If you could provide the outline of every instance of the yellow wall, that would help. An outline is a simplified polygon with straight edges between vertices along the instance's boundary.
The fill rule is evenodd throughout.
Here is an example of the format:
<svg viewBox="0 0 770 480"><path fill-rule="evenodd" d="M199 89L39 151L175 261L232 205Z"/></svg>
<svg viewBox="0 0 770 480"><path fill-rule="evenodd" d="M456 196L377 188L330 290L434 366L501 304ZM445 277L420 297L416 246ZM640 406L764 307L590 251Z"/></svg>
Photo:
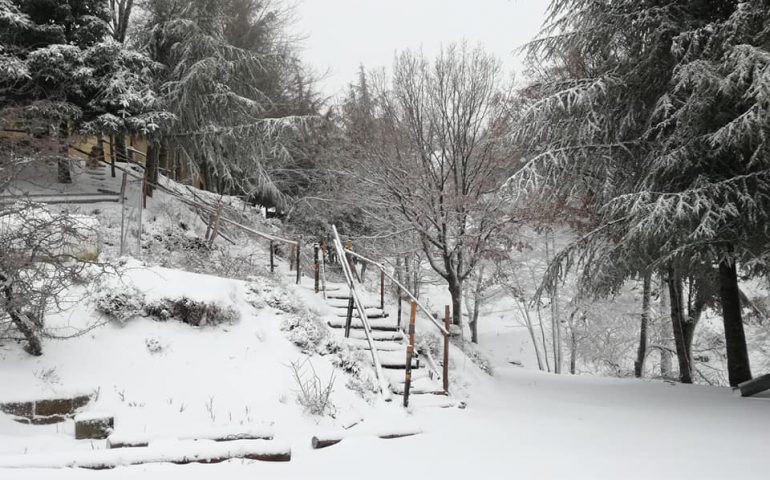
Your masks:
<svg viewBox="0 0 770 480"><path fill-rule="evenodd" d="M85 136L75 135L70 141L72 148L69 149L69 155L74 157L85 158L86 156L83 152L89 153L98 146L99 137L95 136ZM147 143L145 139L135 135L125 135L125 144L133 149L142 153L133 153L133 160L139 163L145 164L145 156L147 152ZM112 161L112 144L110 141L110 136L102 136L105 159L108 163ZM120 158L116 158L115 161L124 161Z"/></svg>

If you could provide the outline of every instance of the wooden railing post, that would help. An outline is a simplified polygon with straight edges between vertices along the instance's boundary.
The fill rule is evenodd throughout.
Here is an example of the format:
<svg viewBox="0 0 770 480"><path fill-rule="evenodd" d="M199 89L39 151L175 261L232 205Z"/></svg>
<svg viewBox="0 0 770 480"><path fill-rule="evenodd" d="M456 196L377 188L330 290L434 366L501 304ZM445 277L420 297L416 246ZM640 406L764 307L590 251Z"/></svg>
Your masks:
<svg viewBox="0 0 770 480"><path fill-rule="evenodd" d="M300 259L301 261L300 241L298 240L296 244L296 284L300 284L301 276L301 272Z"/></svg>
<svg viewBox="0 0 770 480"><path fill-rule="evenodd" d="M354 300L351 294L351 296L349 299L347 310L346 318L345 331L345 338L349 338L352 320L353 311L354 307Z"/></svg>
<svg viewBox="0 0 770 480"><path fill-rule="evenodd" d="M294 264L296 253L296 245L292 244L291 248L290 257L290 271L294 271Z"/></svg>
<svg viewBox="0 0 770 480"><path fill-rule="evenodd" d="M411 385L411 370L412 360L414 353L414 344L415 328L416 312L417 306L415 302L411 303L409 326L408 331L408 342L406 355L405 376L404 397L404 401L403 403L404 407L408 407L408 402Z"/></svg>
<svg viewBox="0 0 770 480"><path fill-rule="evenodd" d="M449 334L444 334L444 339L443 372L442 376L443 382L443 388L446 394L449 395ZM445 307L445 328L448 332L450 328L450 308L447 304Z"/></svg>
<svg viewBox="0 0 770 480"><path fill-rule="evenodd" d="M384 304L385 276L384 271L380 271L380 309L384 311Z"/></svg>
<svg viewBox="0 0 770 480"><path fill-rule="evenodd" d="M315 293L319 293L320 275L319 249L319 247L316 243L314 246L314 269L315 267L314 276L314 289Z"/></svg>
<svg viewBox="0 0 770 480"><path fill-rule="evenodd" d="M274 244L272 240L271 240L269 245L270 251L270 256L269 254L270 262L270 273L274 273L275 269L274 258Z"/></svg>
<svg viewBox="0 0 770 480"><path fill-rule="evenodd" d="M401 326L402 320L402 296L400 287L398 287L397 292L397 303L398 301L397 309L397 326L400 330Z"/></svg>

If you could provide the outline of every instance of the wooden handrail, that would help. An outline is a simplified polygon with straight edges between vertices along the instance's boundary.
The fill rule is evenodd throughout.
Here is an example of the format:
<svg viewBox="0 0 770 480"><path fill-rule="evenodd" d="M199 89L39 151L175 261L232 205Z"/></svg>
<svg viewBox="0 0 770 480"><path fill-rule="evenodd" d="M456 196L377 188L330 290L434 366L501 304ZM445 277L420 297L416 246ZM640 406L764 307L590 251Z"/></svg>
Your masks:
<svg viewBox="0 0 770 480"><path fill-rule="evenodd" d="M383 396L386 401L391 400L391 394L390 387L383 373L378 351L374 342L364 304L361 300L356 289L352 273L349 266L344 260L339 263L341 263L346 282L350 291L351 296L359 313L370 350L375 368L375 372L380 384L380 389ZM344 249L335 225L331 225L334 236L334 241L335 247L341 259L344 259Z"/></svg>
<svg viewBox="0 0 770 480"><path fill-rule="evenodd" d="M413 294L396 279L388 273L383 265L353 251L348 249L344 249L344 252L352 255L378 268L382 272L402 290L408 295L410 299L416 303L420 308L420 309L440 331L444 336L448 336L449 332L421 303Z"/></svg>
<svg viewBox="0 0 770 480"><path fill-rule="evenodd" d="M224 222L267 240L275 241L297 246L298 242L262 232L256 230L241 224L222 215L220 220ZM196 202L188 199L184 197L177 192L158 183L147 181L148 184L166 193L191 206L201 209L210 214L215 213L215 209L209 205ZM122 171L135 178L140 179L145 177L122 167L116 165L116 169ZM145 168L143 164L124 158L118 158L126 163L136 165ZM100 158L99 160L107 165L111 165L110 163ZM76 147L69 145L75 150L86 153ZM116 152L116 158L122 156Z"/></svg>

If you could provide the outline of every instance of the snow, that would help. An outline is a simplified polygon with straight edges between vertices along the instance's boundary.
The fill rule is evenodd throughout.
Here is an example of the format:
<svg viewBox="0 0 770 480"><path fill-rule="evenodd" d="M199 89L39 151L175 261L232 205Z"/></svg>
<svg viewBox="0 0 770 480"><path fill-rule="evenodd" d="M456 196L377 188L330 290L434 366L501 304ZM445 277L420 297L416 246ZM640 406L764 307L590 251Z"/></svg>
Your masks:
<svg viewBox="0 0 770 480"><path fill-rule="evenodd" d="M358 478L366 468L368 479L392 479L394 469L407 468L411 476L462 478L483 472L489 478L683 478L732 478L743 475L750 478L763 467L770 431L756 427L770 424L768 398L738 399L727 389L644 381L553 375L512 366L503 355L494 359L495 377L489 377L454 353L453 387L469 403L465 410L437 407L456 404L461 399L430 395L412 397L409 411L402 410L398 395L391 404L369 405L341 386L334 388L339 419L315 419L304 415L291 399L292 386L282 364L300 356L280 330L281 316L271 309L254 311L245 303L244 282L153 267L149 269L130 268L127 277L150 295L199 294L201 299L229 302L242 311L242 321L229 327L196 329L176 322L159 323L137 318L123 326L106 326L84 338L47 344L48 353L40 359L8 353L0 364L0 384L42 392L29 371L55 365L63 383L101 389L94 408L116 412L116 430L128 436L156 438L148 453L105 453L103 441L73 441L71 422L57 426L22 426L0 417L0 449L3 466L47 467L100 460L126 464L138 458L167 459L176 454L201 455L236 451L235 446L181 443L177 440L237 429L240 421L245 432L258 420L292 449L292 462L279 464L234 460L213 466L149 464L102 471L19 469L0 471L0 478L176 478L203 479L215 474L235 478ZM365 420L346 431L343 443L317 451L310 449L310 438L320 432L341 430L347 419L358 416ZM169 347L159 356L145 352L144 338L150 336L162 337ZM420 428L422 435L390 440L374 438L377 433ZM308 291L285 286L320 310L324 303ZM311 359L323 378L332 368L322 357ZM210 419L205 405L212 397L216 420ZM484 331L481 338L491 338L491 331ZM176 442L161 441L175 436Z"/></svg>
<svg viewBox="0 0 770 480"><path fill-rule="evenodd" d="M412 478L547 478L551 479L754 478L764 467L770 436L770 397L738 398L727 388L673 384L662 382L539 373L528 334L510 303L500 297L483 308L479 348L495 372L489 376L455 346L451 348L450 396L413 395L406 410L399 394L389 404L375 398L370 403L347 386L348 375L336 370L329 356L303 354L280 327L291 314L274 307L297 300L326 320L339 321L339 310L330 307L307 285L294 286L283 261L274 277L277 291L256 293L249 286L270 289L273 281L256 283L178 270L124 258L122 277L103 280L96 290L133 286L150 299L186 297L236 308L241 320L232 324L196 328L171 320L164 322L138 317L119 324L97 316L92 303L79 302L47 321L54 331L64 333L106 323L73 339L45 342L45 355L34 359L12 344L0 348L0 401L65 397L83 393L94 394L95 400L79 414L114 413L116 428L111 440L147 440L148 447L109 450L105 440L74 440L72 419L58 425L24 426L0 414L0 479L207 479L215 476L231 479L273 478L294 479L392 479L404 470ZM336 417L310 417L295 401L296 388L287 365L309 357L322 382L335 372L334 401ZM123 465L141 460L168 461L184 456L220 456L291 448L291 462L273 463L237 459L214 465L164 463L127 466L97 472L56 466L104 462ZM188 212L178 211L162 216L168 200L159 194L146 213L151 231L162 231L183 219L192 229L201 227ZM448 295L442 285L425 285L423 291L429 310L442 311ZM311 449L311 437L327 432L344 433L344 442L321 450ZM270 434L275 440L206 441L221 434ZM437 329L422 315L417 321L417 340L437 333ZM423 369L414 372L413 389L436 387ZM382 358L404 363L403 345L381 353ZM421 435L385 440L379 434L420 430ZM105 203L100 218L106 229L115 210ZM385 371L396 388L403 382L403 371ZM357 348L366 347L359 329L347 343ZM396 308L386 301L387 323L396 324ZM377 292L368 292L364 303L378 304ZM257 243L241 247L265 255ZM373 332L376 338L390 338L392 332Z"/></svg>

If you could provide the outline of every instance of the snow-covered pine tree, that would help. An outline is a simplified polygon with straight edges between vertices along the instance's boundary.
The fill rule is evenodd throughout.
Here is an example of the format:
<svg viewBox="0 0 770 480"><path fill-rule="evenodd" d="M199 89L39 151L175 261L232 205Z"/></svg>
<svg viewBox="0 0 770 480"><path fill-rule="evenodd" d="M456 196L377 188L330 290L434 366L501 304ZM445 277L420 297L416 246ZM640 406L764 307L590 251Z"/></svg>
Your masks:
<svg viewBox="0 0 770 480"><path fill-rule="evenodd" d="M685 317L680 293L683 278L719 278L717 292L702 290L704 296L719 294L724 314L729 376L733 385L751 377L739 305L736 265L765 264L767 248L768 193L766 128L767 122L768 59L766 25L769 7L762 1L725 2L712 0L621 1L553 0L546 29L529 47L530 57L551 65L577 55L585 67L578 76L548 78L530 88L531 102L517 135L530 156L528 164L512 181L513 187L554 200L588 201L597 213L597 227L556 258L549 275L552 281L568 268L582 267L584 283L596 292L607 292L629 277L640 276L653 269L666 273L672 298L671 307L682 381L691 381L692 361L688 345L695 324Z"/></svg>
<svg viewBox="0 0 770 480"><path fill-rule="evenodd" d="M148 171L158 162L157 151L163 150L186 165L191 173L202 179L205 188L224 193L246 195L264 204L283 206L284 194L276 185L270 171L291 164L295 147L310 119L306 111L296 115L274 107L285 104L285 98L270 97L275 88L265 88L265 79L275 73L272 67L279 54L269 44L263 52L254 46L260 37L257 33L260 19L236 9L241 14L231 17L235 1L194 0L182 2L150 1L144 3L148 13L147 23L140 30L140 35L154 59L166 67L158 79L165 107L175 116L175 120L160 136L154 155L149 155ZM264 7L261 2L247 2L253 9L250 14L255 15ZM254 28L251 35L244 28L244 23ZM286 88L286 83L279 83L280 88Z"/></svg>

